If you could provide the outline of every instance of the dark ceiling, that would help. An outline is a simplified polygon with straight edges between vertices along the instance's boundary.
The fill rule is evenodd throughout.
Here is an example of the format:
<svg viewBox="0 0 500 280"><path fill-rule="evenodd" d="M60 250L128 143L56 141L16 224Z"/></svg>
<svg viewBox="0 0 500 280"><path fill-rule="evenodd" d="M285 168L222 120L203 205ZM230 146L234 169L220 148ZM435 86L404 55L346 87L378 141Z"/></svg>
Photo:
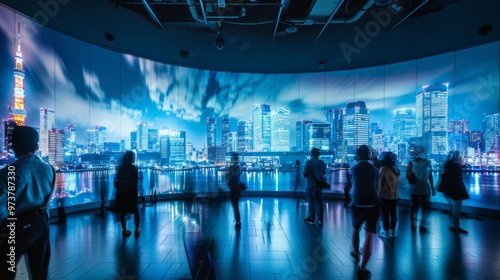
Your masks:
<svg viewBox="0 0 500 280"><path fill-rule="evenodd" d="M500 1L492 0L165 0L50 0L46 1L14 0L0 0L9 7L63 33L102 47L176 65L206 69L246 72L275 73L308 72L349 69L407 60L466 48L500 40L499 22Z"/></svg>

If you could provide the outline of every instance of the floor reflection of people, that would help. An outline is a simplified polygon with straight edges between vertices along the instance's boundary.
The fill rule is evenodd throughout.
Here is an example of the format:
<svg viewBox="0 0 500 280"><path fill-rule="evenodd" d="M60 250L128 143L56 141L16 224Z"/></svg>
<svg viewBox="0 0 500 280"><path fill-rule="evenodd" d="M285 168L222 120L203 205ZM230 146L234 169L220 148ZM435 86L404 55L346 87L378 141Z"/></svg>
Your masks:
<svg viewBox="0 0 500 280"><path fill-rule="evenodd" d="M123 239L117 246L116 251L116 259L117 257L116 267L111 278L108 279L137 279L140 277L139 266L141 263L140 243L140 239L135 239L131 245L127 239Z"/></svg>
<svg viewBox="0 0 500 280"><path fill-rule="evenodd" d="M104 215L104 211L107 200L108 194L108 184L109 174L110 173L106 172L102 174L101 174L98 179L98 183L95 185L98 187L99 191L100 199L101 199L100 210L99 215Z"/></svg>
<svg viewBox="0 0 500 280"><path fill-rule="evenodd" d="M192 277L192 279L217 279L217 274L215 256L215 245L210 238L206 238L202 235L201 237L193 236L184 236L184 242L185 248Z"/></svg>
<svg viewBox="0 0 500 280"><path fill-rule="evenodd" d="M150 198L152 203L155 204L156 204L156 192L158 181L158 176L157 172L153 169L151 167L149 175L150 183L150 193L151 197Z"/></svg>
<svg viewBox="0 0 500 280"><path fill-rule="evenodd" d="M447 249L443 251L445 259L444 270L444 279L472 279L471 275L468 275L469 269L468 271L464 265L463 254L464 256L461 239L463 237L460 235L452 235L451 237L447 237L443 242L447 242L450 244L446 245Z"/></svg>

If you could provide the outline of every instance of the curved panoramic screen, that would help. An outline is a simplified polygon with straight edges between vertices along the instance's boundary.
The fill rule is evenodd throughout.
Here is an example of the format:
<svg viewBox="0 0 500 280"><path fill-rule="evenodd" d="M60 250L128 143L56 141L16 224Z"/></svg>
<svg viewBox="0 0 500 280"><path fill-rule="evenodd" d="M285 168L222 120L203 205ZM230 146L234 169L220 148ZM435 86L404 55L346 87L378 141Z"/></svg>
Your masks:
<svg viewBox="0 0 500 280"><path fill-rule="evenodd" d="M139 191L149 199L151 194L192 193L208 194L225 188L224 169L231 152L239 152L249 191L293 191L296 172L300 171L312 147L320 148L322 158L329 166L328 178L334 192L342 193L347 166L355 159L355 149L364 143L372 147L374 157L385 151L394 151L403 170L415 149L422 149L438 171L450 150L460 150L464 166L464 179L472 198L466 204L498 209L499 134L499 42L426 58L368 68L331 72L296 74L263 74L219 72L178 67L104 49L56 32L0 6L0 83L2 130L2 166L13 161L9 133L14 123L36 127L40 133L39 156L58 168L57 187L51 204L53 208L108 200L113 197L113 174L125 149L135 150L142 177ZM401 196L407 196L407 179L401 178ZM304 182L299 173L299 188L304 189ZM432 200L445 201L438 196Z"/></svg>

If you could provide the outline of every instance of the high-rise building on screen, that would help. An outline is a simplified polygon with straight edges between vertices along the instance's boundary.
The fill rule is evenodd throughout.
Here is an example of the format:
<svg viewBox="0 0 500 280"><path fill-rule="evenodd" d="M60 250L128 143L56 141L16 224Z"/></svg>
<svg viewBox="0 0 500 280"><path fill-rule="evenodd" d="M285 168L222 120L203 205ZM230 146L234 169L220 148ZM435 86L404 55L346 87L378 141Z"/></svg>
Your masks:
<svg viewBox="0 0 500 280"><path fill-rule="evenodd" d="M59 165L64 163L64 150L65 132L64 130L60 130L53 128L55 129L48 130L48 139L49 139L48 143L49 149L48 156L48 160L49 164L54 165Z"/></svg>
<svg viewBox="0 0 500 280"><path fill-rule="evenodd" d="M423 86L422 91L416 95L416 115L417 135L420 139L421 143L424 148L424 152L432 159L439 161L444 161L449 150L448 145L447 133L448 133L448 84L437 84L430 86Z"/></svg>
<svg viewBox="0 0 500 280"><path fill-rule="evenodd" d="M358 101L354 102L347 103L345 114L343 120L343 135L346 148L347 146L347 151L346 151L348 159L351 159L355 157L357 148L361 145L369 145L369 131L370 117L369 110L366 106L365 101Z"/></svg>
<svg viewBox="0 0 500 280"><path fill-rule="evenodd" d="M149 130L149 126L148 123L144 122L142 122L137 125L137 150L140 151L147 151L148 149L148 139L149 133L148 135Z"/></svg>
<svg viewBox="0 0 500 280"><path fill-rule="evenodd" d="M485 152L500 154L500 113L495 114L489 114L484 116L483 123L484 147Z"/></svg>
<svg viewBox="0 0 500 280"><path fill-rule="evenodd" d="M266 104L261 104L259 105L255 105L253 109L253 117L252 121L253 127L253 151L260 152L267 152L271 151L271 114L270 105Z"/></svg>
<svg viewBox="0 0 500 280"><path fill-rule="evenodd" d="M307 133L307 125L313 122L311 121L313 120L302 120L296 122L296 129L295 133L296 145L296 149L294 150L301 151L307 151L308 147Z"/></svg>
<svg viewBox="0 0 500 280"><path fill-rule="evenodd" d="M313 148L318 148L321 150L329 150L330 142L331 127L329 123L317 123L314 122L307 124L306 128L307 134L306 138L308 143L306 149L310 150Z"/></svg>
<svg viewBox="0 0 500 280"><path fill-rule="evenodd" d="M207 126L207 147L217 146L216 145L216 118L212 117L208 117L206 122Z"/></svg>
<svg viewBox="0 0 500 280"><path fill-rule="evenodd" d="M237 152L250 152L252 148L252 122L250 121L243 120L239 120L237 124Z"/></svg>
<svg viewBox="0 0 500 280"><path fill-rule="evenodd" d="M230 151L231 149L229 141L230 133L230 119L228 118L222 118L221 122L222 126L221 128L222 132L222 147L223 147L227 150L225 151Z"/></svg>
<svg viewBox="0 0 500 280"><path fill-rule="evenodd" d="M279 108L271 112L271 151L290 151L290 146L289 142L290 134L289 129L290 131L290 112L283 108Z"/></svg>
<svg viewBox="0 0 500 280"><path fill-rule="evenodd" d="M411 137L415 137L417 133L416 125L415 108L402 108L393 110L393 128L395 140L398 142L407 142Z"/></svg>
<svg viewBox="0 0 500 280"><path fill-rule="evenodd" d="M45 157L49 155L49 130L55 129L56 128L55 123L55 111L52 109L44 108L40 108L40 129L39 133L40 135L39 148L42 157Z"/></svg>

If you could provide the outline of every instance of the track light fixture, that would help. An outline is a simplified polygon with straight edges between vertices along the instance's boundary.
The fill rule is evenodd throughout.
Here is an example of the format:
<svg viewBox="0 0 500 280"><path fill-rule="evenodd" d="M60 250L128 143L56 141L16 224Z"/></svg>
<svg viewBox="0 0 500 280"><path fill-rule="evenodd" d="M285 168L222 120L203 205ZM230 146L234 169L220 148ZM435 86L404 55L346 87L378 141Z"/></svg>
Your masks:
<svg viewBox="0 0 500 280"><path fill-rule="evenodd" d="M218 24L217 35L217 37L215 41L215 45L218 50L222 50L224 46L224 42L225 44L222 28L220 21Z"/></svg>

